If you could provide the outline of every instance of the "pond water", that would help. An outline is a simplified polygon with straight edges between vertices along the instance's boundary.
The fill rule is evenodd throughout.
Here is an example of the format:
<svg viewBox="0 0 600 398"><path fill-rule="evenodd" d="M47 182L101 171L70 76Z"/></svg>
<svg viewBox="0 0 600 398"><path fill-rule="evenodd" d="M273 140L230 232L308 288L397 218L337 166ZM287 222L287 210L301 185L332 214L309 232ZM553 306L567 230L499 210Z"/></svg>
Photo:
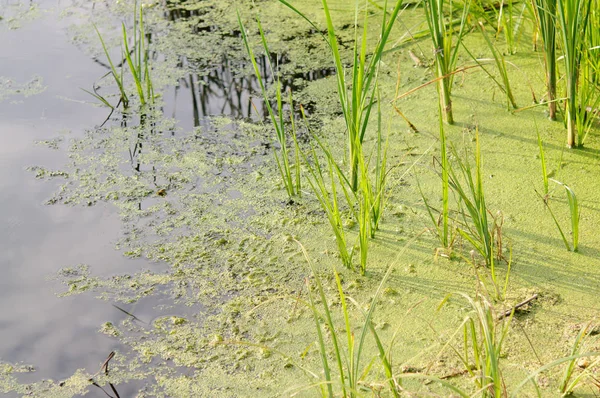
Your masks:
<svg viewBox="0 0 600 398"><path fill-rule="evenodd" d="M88 86L107 71L71 42L67 29L73 20L59 17L66 2L46 1L29 3L25 2L1 1L3 19L0 23L0 88L0 133L3 142L0 152L0 183L3 191L0 197L0 205L3 224L0 234L1 303L0 320L2 335L0 342L0 358L6 362L35 364L35 372L23 377L23 381L32 381L44 378L60 379L68 377L78 368L95 369L119 344L96 331L106 321L118 322L126 316L106 302L100 301L88 295L60 299L55 295L61 290L60 283L48 280L62 267L85 262L104 275L125 272L147 266L146 261L126 259L113 247L121 228L118 214L112 206L102 205L88 208L68 206L46 206L46 202L58 188L58 182L38 182L28 167L43 164L50 168L61 168L67 160L66 152L59 150L51 150L34 142L60 138L65 140L82 136L83 132L106 118L107 110L91 105L89 96L79 88ZM142 318L156 316L151 304L140 303L136 309ZM24 17L18 13L30 13L32 18Z"/></svg>

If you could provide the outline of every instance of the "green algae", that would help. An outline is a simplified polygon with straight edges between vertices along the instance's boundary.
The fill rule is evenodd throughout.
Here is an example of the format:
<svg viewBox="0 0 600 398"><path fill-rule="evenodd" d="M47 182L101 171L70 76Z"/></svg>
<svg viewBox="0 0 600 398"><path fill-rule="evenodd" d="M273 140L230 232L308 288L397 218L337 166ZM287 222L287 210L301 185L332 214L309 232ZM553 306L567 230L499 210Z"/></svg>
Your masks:
<svg viewBox="0 0 600 398"><path fill-rule="evenodd" d="M277 172L263 143L271 142L271 132L262 126L219 118L191 132L179 132L174 121L157 111L147 115L150 122L142 127L134 115L123 115L124 126L117 123L89 130L84 138L69 140L69 164L61 171L33 169L42 178L58 176L66 180L49 203L88 206L107 202L118 208L124 228L116 247L128 257L144 257L153 261L148 270L101 279L86 265L64 268L57 277L67 286L62 295L93 294L105 300L133 303L147 296L165 295L174 303L198 309L192 317L162 316L143 326L128 320L117 326L105 323L99 329L130 349L116 369L117 381L152 379L145 392L149 396L279 396L301 391L310 397L314 391L303 389L320 380L305 369L319 375L319 356L304 281L311 274L291 236L303 243L316 263L333 307L340 305L330 268L338 263L335 247L315 198L308 196L297 203L287 204L284 192L276 184ZM597 250L600 238L593 233L597 219L597 137L591 136L585 150L563 152L562 126L543 121L541 112L534 110L513 115L505 112L502 97L482 72L473 72L456 79L454 110L458 126L447 129L456 146L470 145L473 125L479 124L489 207L504 212L506 238L511 240L515 259L507 301L496 305L507 308L537 292L540 300L518 315L505 346L507 385L568 352L574 326L595 316L595 300L599 279ZM479 289L470 264L435 257L436 239L423 231L429 224L413 176L403 176L406 152L423 153L436 141L427 133L436 131L435 92L429 87L397 103L421 133L415 134L398 118L393 123L393 171L386 214L380 237L373 241L369 269L365 278L340 269L344 288L366 309L385 270L408 239L421 234L398 262L378 303L374 321L383 342L395 340L393 365L397 371L418 371L445 377L461 370L455 354L441 349L452 337L469 308L457 300L437 311L447 293ZM236 20L226 12L230 3L193 1L181 8L200 15L168 23L161 18L158 6L146 23L157 31L156 50L169 59L183 56L191 63L158 76L167 84L190 70L203 71L223 56L242 61L239 38L232 34ZM582 204L581 254L566 253L532 187L541 187L532 117L538 117L550 164L564 163L558 171L577 191ZM330 60L321 38L301 21L280 17L286 11L273 2L253 8L250 2L238 2L249 26L256 10L269 25L269 43L290 55L284 73L323 67ZM335 79L304 83L296 98L303 103L314 103L313 127L319 136L333 143L342 139L344 130L335 101ZM65 382L44 382L21 386L7 364L1 380L3 390L42 396L72 396L90 390L89 376L79 371ZM413 68L408 53L399 48L382 66L380 86L391 92L396 82L396 58L401 60L403 92L433 78L430 70ZM422 159L415 170L428 198L439 198L439 181L428 160ZM509 58L531 75L536 76L537 57L518 54ZM544 396L554 396L558 371L548 373L542 385ZM408 382L407 387L421 393L443 393L434 386ZM524 81L515 91L519 102L526 102L530 95ZM341 26L352 22L351 8L340 7ZM206 21L219 21L222 29L203 31ZM374 381L386 379L381 369L374 369L368 378ZM350 42L353 30L346 28L342 42ZM374 345L365 348L368 356L376 356ZM457 386L466 387L469 381L458 377ZM352 313L354 324L360 324L361 314ZM337 157L342 158L343 148L333 146ZM142 153L130 155L141 142ZM174 68L169 61L156 68ZM567 208L557 215L566 220ZM339 314L335 324L344 324ZM477 46L473 38L467 45Z"/></svg>
<svg viewBox="0 0 600 398"><path fill-rule="evenodd" d="M65 398L87 393L91 384L89 381L89 375L81 370L76 371L72 376L65 380L60 382L55 382L51 380L45 380L39 383L25 384L20 384L18 380L13 374L14 370L6 371L3 370L0 374L0 391L6 393L15 392L24 396L58 398Z"/></svg>
<svg viewBox="0 0 600 398"><path fill-rule="evenodd" d="M26 24L31 23L41 17L43 13L38 4L30 2L20 1L14 3L5 5L1 11L3 15L0 15L0 26L5 24L9 30L16 30L21 28Z"/></svg>
<svg viewBox="0 0 600 398"><path fill-rule="evenodd" d="M41 76L33 76L28 82L22 83L18 83L7 77L0 76L0 101L2 101L15 96L22 96L26 98L32 96L42 93L46 90L46 86L43 85L43 80Z"/></svg>

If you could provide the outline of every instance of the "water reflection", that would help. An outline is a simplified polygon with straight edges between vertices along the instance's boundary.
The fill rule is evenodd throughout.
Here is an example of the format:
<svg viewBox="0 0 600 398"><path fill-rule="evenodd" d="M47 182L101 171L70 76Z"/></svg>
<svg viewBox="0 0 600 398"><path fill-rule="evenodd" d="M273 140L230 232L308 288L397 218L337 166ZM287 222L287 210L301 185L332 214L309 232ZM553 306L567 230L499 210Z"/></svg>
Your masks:
<svg viewBox="0 0 600 398"><path fill-rule="evenodd" d="M192 128L202 125L203 118L211 116L225 116L235 119L243 119L262 120L267 114L267 108L262 98L259 83L255 75L248 73L247 64L224 58L220 64L204 73L191 73L185 78L180 79L177 86L167 90L166 97L166 102L171 103L172 98L173 109L168 109L171 104L165 106L165 112L180 120L190 120ZM308 82L324 78L335 73L334 68L325 68L320 70L300 72L282 76L281 81L283 91L298 92ZM263 77L268 81L272 81L273 77L265 55L257 56L257 61ZM285 55L274 55L271 61L272 65L284 65L289 61ZM310 104L305 104L305 110L310 111ZM182 63L186 66L187 60Z"/></svg>
<svg viewBox="0 0 600 398"><path fill-rule="evenodd" d="M200 72L190 73L187 77L179 79L178 84L166 92L167 102L173 102L173 108L165 111L173 117L191 122L192 127L201 126L203 118L216 115L229 117L235 119L245 119L262 120L267 114L267 108L262 97L259 83L244 53L240 53L240 48L235 48L236 57L222 55L208 64L204 61L199 61L182 57L179 63L181 68ZM225 32L206 18L206 13L199 9L196 1L178 0L168 0L166 4L164 18L169 21L194 21L188 24L192 32L199 37L207 32L227 39L232 38L239 44L242 40L238 28ZM309 82L324 78L335 74L335 69L331 67L312 70L301 70L287 71L280 76L283 92L290 90L294 93L300 90ZM256 58L262 78L268 82L274 81L265 54L256 54ZM288 65L290 61L286 54L272 54L271 64L278 68ZM310 112L310 104L304 104L306 110Z"/></svg>

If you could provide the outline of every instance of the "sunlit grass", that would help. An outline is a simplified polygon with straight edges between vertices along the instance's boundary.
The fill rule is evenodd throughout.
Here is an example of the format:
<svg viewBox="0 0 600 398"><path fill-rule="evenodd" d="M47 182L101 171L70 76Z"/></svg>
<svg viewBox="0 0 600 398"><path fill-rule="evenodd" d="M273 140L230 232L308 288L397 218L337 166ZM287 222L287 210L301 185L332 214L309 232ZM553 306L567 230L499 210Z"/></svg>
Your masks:
<svg viewBox="0 0 600 398"><path fill-rule="evenodd" d="M563 187L565 190L567 197L571 222L571 245L567 238L567 234L563 229L550 205L548 196L542 197L545 206L548 210L555 224L563 242L567 250L575 252L578 251L579 239L579 233L580 211L578 201L576 196L574 190L567 185L554 179L548 179L551 181Z"/></svg>
<svg viewBox="0 0 600 398"><path fill-rule="evenodd" d="M376 291L366 312L362 311L360 304L344 293L341 278L334 266L333 269L344 325L343 329L336 326L333 320L332 309L315 266L302 245L301 249L313 275L317 296L322 308L319 312L317 301L313 296L312 287L307 282L309 294L310 305L317 333L320 354L325 380L320 386L321 396L333 398L340 395L344 397L360 397L360 385L369 374L375 362L379 362L383 369L391 396L399 397L401 390L401 375L395 375L392 368L391 353L384 346L376 330L372 320L378 301L391 274L396 264L395 260L389 265ZM356 337L354 333L355 327L350 320L350 304L355 307L358 312L362 313L363 321L358 326L360 332ZM369 334L373 337L377 350L378 355L372 358L365 358L365 347ZM411 241L398 254L397 259L405 252ZM334 378L332 368L337 369L337 382ZM334 392L334 386L339 389L340 393ZM334 363L330 364L331 356ZM320 325L324 322L325 328Z"/></svg>
<svg viewBox="0 0 600 398"><path fill-rule="evenodd" d="M579 88L581 63L585 50L585 39L588 26L588 20L590 13L590 8L591 2L588 0L559 0L557 3L557 18L560 29L561 44L563 51L563 56L565 67L565 77L567 89L566 100L566 108L567 146L573 147L582 145L581 139L584 133L577 130L578 118L578 113L580 109L588 106L588 104L579 102L579 97L578 92Z"/></svg>
<svg viewBox="0 0 600 398"><path fill-rule="evenodd" d="M145 28L143 14L143 7L138 7L136 1L134 6L133 31L133 46L130 51L128 34L125 24L122 23L121 33L122 37L122 49L121 54L127 64L130 73L136 88L137 98L140 103L140 106L145 107L148 102L153 103L155 98L153 84L151 79L148 52L146 42ZM119 89L120 95L120 101L126 110L129 106L129 96L126 91L125 84L125 73L122 65L118 71L110 55L109 50L98 28L94 24L94 27L110 66L112 76ZM98 99L107 106L114 108L105 98L101 96L95 91L93 93L85 90Z"/></svg>
<svg viewBox="0 0 600 398"><path fill-rule="evenodd" d="M467 18L469 10L470 2L466 1L462 4L462 11L460 19L460 25L458 33L454 33L454 26L447 23L447 15L453 15L453 2L444 0L424 0L423 5L424 10L430 32L430 36L433 43L435 71L435 75L439 80L437 85L438 89L438 94L444 120L447 124L454 124L451 96L455 70L461 42L467 30Z"/></svg>
<svg viewBox="0 0 600 398"><path fill-rule="evenodd" d="M284 106L281 81L270 61L271 56L260 20L257 20L258 27L266 61L274 78L275 91L277 107L273 109L267 89L265 79L262 75L253 50L249 42L248 35L238 12L238 21L244 45L252 63L253 69L259 83L264 102L266 106L270 120L276 132L276 138L280 150L274 149L274 154L280 175L289 197L301 196L300 157L293 112L293 103L291 91L289 94L288 103L291 109L290 111L291 127L288 129L284 116ZM291 164L287 141L288 137L288 130L293 142L295 150L295 166Z"/></svg>
<svg viewBox="0 0 600 398"><path fill-rule="evenodd" d="M557 73L556 62L556 21L555 17L556 11L556 0L532 0L535 15L539 31L542 39L544 52L544 63L546 70L546 81L548 109L548 115L550 120L556 120L556 114Z"/></svg>
<svg viewBox="0 0 600 398"><path fill-rule="evenodd" d="M359 18L359 7L357 2L355 9L355 32L350 79L346 79L348 70L344 65L338 43L338 39L327 0L321 0L327 25L327 36L325 37L330 48L336 72L338 97L342 110L347 130L348 158L350 165L350 179L352 191L357 191L359 183L359 154L367 129L376 98L375 91L379 64L392 29L401 8L402 0L397 0L391 12L382 12L381 31L378 42L373 49L369 48L367 44L368 22L368 10L365 8L362 20L362 32L358 30ZM302 12L285 0L278 0L306 20L318 31L318 27ZM385 0L383 9L387 10L387 0Z"/></svg>

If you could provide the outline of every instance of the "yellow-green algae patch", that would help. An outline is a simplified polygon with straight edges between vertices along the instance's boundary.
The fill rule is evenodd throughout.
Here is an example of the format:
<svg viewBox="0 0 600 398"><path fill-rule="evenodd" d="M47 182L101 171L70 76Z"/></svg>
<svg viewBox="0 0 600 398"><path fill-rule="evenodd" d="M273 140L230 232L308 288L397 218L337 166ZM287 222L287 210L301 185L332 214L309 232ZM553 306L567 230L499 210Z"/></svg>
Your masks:
<svg viewBox="0 0 600 398"><path fill-rule="evenodd" d="M0 76L0 102L9 98L22 96L27 97L42 93L46 88L43 84L43 80L41 76L35 75L28 82L22 83L17 83L8 77Z"/></svg>
<svg viewBox="0 0 600 398"><path fill-rule="evenodd" d="M100 325L102 332L112 335L132 350L117 354L118 367L111 371L113 382L149 378L143 396L261 396L318 395L310 386L323 380L314 322L309 308L306 281L315 281L294 239L300 240L317 266L340 334L343 330L343 320L331 269L337 266L345 292L365 311L388 266L394 267L376 308L373 321L384 344L395 342L392 348L394 373L415 372L448 378L449 382L474 393L475 389L463 372L460 360L445 344L461 347L461 334L455 332L471 309L455 295L441 310L438 305L449 293L482 291L470 264L435 256L439 243L426 229L431 227L415 178L434 207L439 207L440 181L433 169L432 158L437 155L437 98L433 85L396 103L420 132L414 134L400 118L393 118L390 132L390 163L395 166L390 176L385 217L381 230L371 245L366 276L342 269L325 216L309 190L291 204L282 190L269 146L273 143L271 128L223 118L190 132L177 131L176 124L157 111L147 115L150 122L141 127L136 117L125 117L126 124L90 130L84 139L71 141L70 164L64 169L65 184L50 203L94 205L99 202L113 203L121 212L124 233L117 247L129 256L143 256L156 262L135 274L100 278L85 266L65 268L59 276L67 286L66 294L92 292L105 300L133 302L150 295L167 295L173 302L198 309L194 316L167 315L144 325L129 320L120 325ZM482 72L472 69L456 77L453 103L457 124L446 130L456 148L472 148L476 125L480 133L488 208L503 213L505 243L513 249L513 261L506 301L495 303L499 312L537 293L540 298L514 317L501 360L508 392L534 370L568 354L579 326L597 316L596 300L600 279L600 235L594 233L598 221L597 136L591 135L583 150L565 150L563 125L546 121L540 108L513 114L506 112L500 92ZM192 28L209 20L223 22L223 31L235 30L236 19L229 2L186 2L182 8L199 14L166 25L154 14L156 27L168 27L158 41L160 51L184 52L197 68L205 68L216 50L240 55L239 37ZM273 47L290 53L289 68L323 67L329 58L319 35L275 1L239 3L248 25L259 10ZM535 191L542 186L534 117L544 141L548 163L556 178L575 188L582 207L580 253L566 252L551 218ZM337 158L343 159L344 128L335 101L335 77L305 84L297 99L314 103L316 114L312 120L316 133L332 147ZM396 61L400 61L402 92L434 78L430 69L414 68L405 45L386 55L379 75L386 118L392 118L389 105L397 82ZM79 371L64 385L48 382L20 386L8 364L0 377L4 391L31 392L35 396L73 396L91 387ZM519 104L530 103L529 81L537 94L543 91L539 56L525 51L525 42L519 54L507 57L521 69L510 74ZM361 393L388 395L383 371L376 360ZM344 43L352 37L352 7L346 2L334 2ZM543 396L556 396L561 368L554 368L538 379ZM562 225L569 225L566 199L558 188L552 192L551 204ZM433 393L444 396L449 393L438 385L406 381L405 387L419 396ZM297 4L322 23L317 0ZM359 336L363 315L355 307L350 313L355 336ZM362 363L367 365L377 354L373 341L368 342ZM481 50L482 42L470 37L465 45ZM400 18L421 18L419 7ZM469 253L468 244L457 242L455 251ZM431 45L424 39L417 43L426 55ZM208 39L197 47L188 45L199 36ZM135 157L128 152L141 143L143 150ZM224 37L226 45L217 50L213 44ZM399 38L406 30L399 24L394 31ZM534 395L531 388L519 396ZM357 230L349 227L351 241ZM373 23L372 38L379 34ZM374 145L370 134L366 146ZM500 277L507 266L501 263Z"/></svg>

